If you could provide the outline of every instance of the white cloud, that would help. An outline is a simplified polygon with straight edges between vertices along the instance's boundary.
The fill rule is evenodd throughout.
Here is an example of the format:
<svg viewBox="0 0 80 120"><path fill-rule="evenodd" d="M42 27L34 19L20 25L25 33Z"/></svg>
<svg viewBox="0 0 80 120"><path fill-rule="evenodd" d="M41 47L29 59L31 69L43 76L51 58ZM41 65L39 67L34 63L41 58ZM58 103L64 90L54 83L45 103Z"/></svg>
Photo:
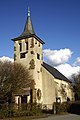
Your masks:
<svg viewBox="0 0 80 120"><path fill-rule="evenodd" d="M44 59L48 62L46 63L48 63L52 65L54 66L52 67L54 67L58 70L65 76L66 76L66 77L71 79L71 76L74 74L78 74L78 73L80 70L80 65L79 67L80 63L80 57L78 57L73 65L68 64L70 58L73 52L69 49L65 48L66 49L54 50L47 49L43 50Z"/></svg>
<svg viewBox="0 0 80 120"><path fill-rule="evenodd" d="M0 57L0 60L3 61L7 60L8 61L14 62L14 59L12 58L8 58L10 57L2 56L4 57Z"/></svg>
<svg viewBox="0 0 80 120"><path fill-rule="evenodd" d="M78 74L79 70L80 72L80 67L79 66L73 67L75 66L70 66L72 65L65 63L67 64L62 64L58 66L54 67L61 72L65 77L66 75L66 77L71 79L71 76L74 74Z"/></svg>
<svg viewBox="0 0 80 120"><path fill-rule="evenodd" d="M80 57L77 57L74 63L74 65L76 65L80 66Z"/></svg>
<svg viewBox="0 0 80 120"><path fill-rule="evenodd" d="M69 49L65 48L66 49L54 50L47 49L43 50L44 59L45 58L52 64L56 66L57 65L63 64L67 62L71 56L73 52Z"/></svg>

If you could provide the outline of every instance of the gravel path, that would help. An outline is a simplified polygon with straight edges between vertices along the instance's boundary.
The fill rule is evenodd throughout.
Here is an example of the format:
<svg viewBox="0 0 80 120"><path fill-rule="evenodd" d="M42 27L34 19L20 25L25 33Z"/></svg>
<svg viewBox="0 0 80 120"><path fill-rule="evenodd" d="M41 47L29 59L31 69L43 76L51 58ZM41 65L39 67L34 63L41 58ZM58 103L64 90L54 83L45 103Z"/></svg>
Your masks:
<svg viewBox="0 0 80 120"><path fill-rule="evenodd" d="M49 116L46 118L34 119L32 120L80 120L80 115L69 114L67 115L53 115Z"/></svg>

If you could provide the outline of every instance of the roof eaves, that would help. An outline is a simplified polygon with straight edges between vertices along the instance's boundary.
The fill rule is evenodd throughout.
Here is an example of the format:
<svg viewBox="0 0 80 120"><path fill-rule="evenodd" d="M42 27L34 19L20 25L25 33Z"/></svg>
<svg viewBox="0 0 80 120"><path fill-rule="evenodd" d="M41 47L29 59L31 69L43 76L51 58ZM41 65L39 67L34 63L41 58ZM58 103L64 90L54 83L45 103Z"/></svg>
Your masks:
<svg viewBox="0 0 80 120"><path fill-rule="evenodd" d="M33 38L34 36L40 43L44 44L46 43L42 41L37 35L33 34Z"/></svg>
<svg viewBox="0 0 80 120"><path fill-rule="evenodd" d="M14 41L15 41L27 38L32 37L32 34L27 34L29 35L21 36L11 39Z"/></svg>
<svg viewBox="0 0 80 120"><path fill-rule="evenodd" d="M11 40L15 41L27 38L32 37L36 38L40 43L44 44L46 43L42 41L39 37L34 34L27 34L29 35L21 36L17 37L12 39Z"/></svg>

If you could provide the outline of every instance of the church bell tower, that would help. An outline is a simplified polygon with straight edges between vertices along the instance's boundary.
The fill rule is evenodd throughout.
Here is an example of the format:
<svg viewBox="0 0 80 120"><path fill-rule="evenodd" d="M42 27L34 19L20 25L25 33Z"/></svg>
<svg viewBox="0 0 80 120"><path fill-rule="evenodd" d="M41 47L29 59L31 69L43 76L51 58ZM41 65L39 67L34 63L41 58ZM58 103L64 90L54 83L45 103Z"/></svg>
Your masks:
<svg viewBox="0 0 80 120"><path fill-rule="evenodd" d="M30 72L32 75L35 82L35 90L39 92L40 90L41 94L41 98L36 100L38 101L36 102L41 102L42 100L42 93L43 95L42 88L42 68L41 64L43 63L42 46L45 43L35 34L31 19L30 10L28 7L28 13L27 20L25 25L24 30L20 36L13 39L12 39L14 42L14 59L15 63L18 62L16 63L20 63L27 67Z"/></svg>

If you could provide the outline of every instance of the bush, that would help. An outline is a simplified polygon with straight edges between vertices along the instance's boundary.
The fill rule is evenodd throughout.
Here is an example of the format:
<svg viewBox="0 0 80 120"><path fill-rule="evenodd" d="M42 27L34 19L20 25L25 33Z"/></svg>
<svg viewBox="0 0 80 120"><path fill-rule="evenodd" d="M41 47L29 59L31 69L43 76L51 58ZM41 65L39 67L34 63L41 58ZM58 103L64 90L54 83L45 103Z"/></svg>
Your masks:
<svg viewBox="0 0 80 120"><path fill-rule="evenodd" d="M55 107L56 114L59 114L65 112L76 114L79 114L80 116L80 101L78 102L68 102L58 103L54 103L53 107L54 105Z"/></svg>
<svg viewBox="0 0 80 120"><path fill-rule="evenodd" d="M13 117L13 112L14 114L13 110L2 110L1 108L0 113L0 119L3 118L9 117Z"/></svg>
<svg viewBox="0 0 80 120"><path fill-rule="evenodd" d="M4 104L0 104L0 118L13 117L14 115L14 113L13 104L9 104L5 103Z"/></svg>
<svg viewBox="0 0 80 120"><path fill-rule="evenodd" d="M72 103L68 102L64 102L62 103L54 103L56 114L59 114L64 112L68 112L69 109Z"/></svg>
<svg viewBox="0 0 80 120"><path fill-rule="evenodd" d="M80 115L80 102L74 102L74 104L73 102L68 110L69 113L77 114Z"/></svg>
<svg viewBox="0 0 80 120"><path fill-rule="evenodd" d="M27 110L27 115L30 116L28 115L32 116L36 115L37 116L41 115L42 111L42 109L41 111L42 105L40 104L35 103L30 105L29 106Z"/></svg>
<svg viewBox="0 0 80 120"><path fill-rule="evenodd" d="M42 105L40 104L35 104L37 103L33 104L29 104L25 105L27 104L21 106L21 107L19 110L18 107L14 105L14 108L12 104L7 106L5 105L0 105L0 119L3 118L12 117L16 117L29 116L38 116L42 114L42 109L41 111ZM16 108L18 109L15 109Z"/></svg>

